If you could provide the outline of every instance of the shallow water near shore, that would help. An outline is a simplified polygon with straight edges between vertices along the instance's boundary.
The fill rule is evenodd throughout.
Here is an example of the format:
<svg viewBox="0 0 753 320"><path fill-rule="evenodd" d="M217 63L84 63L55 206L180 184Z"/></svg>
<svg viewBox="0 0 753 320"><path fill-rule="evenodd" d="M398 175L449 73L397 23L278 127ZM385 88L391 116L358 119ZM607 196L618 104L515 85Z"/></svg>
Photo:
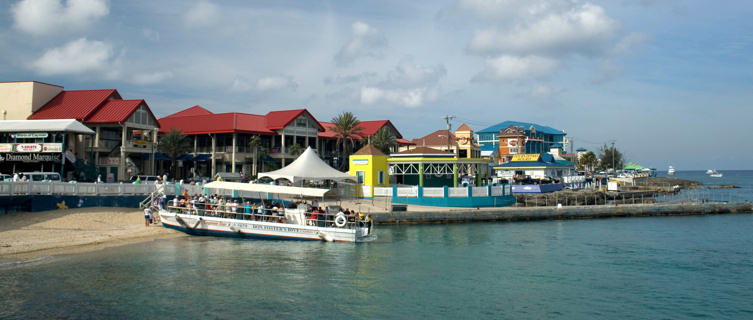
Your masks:
<svg viewBox="0 0 753 320"><path fill-rule="evenodd" d="M393 318L637 318L753 318L753 214L679 217L623 218L611 219L380 227L377 242L356 244L310 242L241 240L206 237L186 237L136 244L78 255L60 256L1 270L0 318L18 319L41 318L304 318L308 319Z"/></svg>

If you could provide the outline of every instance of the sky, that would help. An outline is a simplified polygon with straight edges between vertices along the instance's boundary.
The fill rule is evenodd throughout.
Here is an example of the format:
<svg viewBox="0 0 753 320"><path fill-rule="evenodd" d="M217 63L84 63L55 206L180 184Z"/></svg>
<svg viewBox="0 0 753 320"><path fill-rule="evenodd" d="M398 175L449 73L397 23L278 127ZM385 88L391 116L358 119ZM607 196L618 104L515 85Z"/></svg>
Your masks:
<svg viewBox="0 0 753 320"><path fill-rule="evenodd" d="M452 130L465 123L476 131L507 120L538 123L566 131L574 146L598 152L600 147L613 142L627 160L664 170L670 165L680 170L753 169L753 18L753 1L643 0L583 1L569 0L293 1L199 1L16 0L0 2L0 81L39 81L63 86L66 90L116 88L125 99L144 99L158 118L198 104L214 112L240 112L263 114L275 110L306 108L320 121L328 121L343 111L353 112L360 120L391 120L403 136L410 140L447 127L443 115L453 115Z"/></svg>

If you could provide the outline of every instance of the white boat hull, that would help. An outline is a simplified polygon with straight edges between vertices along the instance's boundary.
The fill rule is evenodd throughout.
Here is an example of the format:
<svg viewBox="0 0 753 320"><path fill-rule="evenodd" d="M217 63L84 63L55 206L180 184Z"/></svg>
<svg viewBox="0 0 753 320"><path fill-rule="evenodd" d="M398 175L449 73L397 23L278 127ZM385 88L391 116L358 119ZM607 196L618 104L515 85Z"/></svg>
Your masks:
<svg viewBox="0 0 753 320"><path fill-rule="evenodd" d="M160 218L164 227L181 231L193 235L271 239L304 240L348 242L362 242L374 240L376 237L372 233L374 229L368 226L349 228L323 227L286 223L246 220L176 213L160 209Z"/></svg>

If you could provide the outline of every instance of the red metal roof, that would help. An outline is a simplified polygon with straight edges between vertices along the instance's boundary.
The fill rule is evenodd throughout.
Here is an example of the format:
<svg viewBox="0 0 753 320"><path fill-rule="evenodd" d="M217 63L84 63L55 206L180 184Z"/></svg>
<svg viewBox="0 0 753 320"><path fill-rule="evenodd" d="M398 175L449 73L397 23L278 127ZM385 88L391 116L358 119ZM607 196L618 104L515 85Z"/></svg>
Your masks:
<svg viewBox="0 0 753 320"><path fill-rule="evenodd" d="M412 142L405 139L400 138L396 140L399 145L414 145L416 144Z"/></svg>
<svg viewBox="0 0 753 320"><path fill-rule="evenodd" d="M373 120L371 121L360 121L358 126L363 128L358 134L355 139L359 140L363 138L369 137L373 135L380 129L385 126L389 126L397 133L396 139L402 139L402 135L400 133L389 120ZM337 134L333 130L335 124L328 122L319 122L325 128L325 132L320 132L318 136L321 138L326 138L337 139Z"/></svg>
<svg viewBox="0 0 753 320"><path fill-rule="evenodd" d="M166 117L159 119L160 127L160 133L168 132L172 129L179 129L185 134L229 133L236 132L275 135L275 132L266 128L265 116L241 113L225 113L215 114L213 113L208 115L200 115L176 117Z"/></svg>
<svg viewBox="0 0 753 320"><path fill-rule="evenodd" d="M420 146L445 146L448 144L447 140L448 130L438 130L423 137L414 139L412 141L415 145ZM457 145L456 138L453 133L449 132L451 145Z"/></svg>
<svg viewBox="0 0 753 320"><path fill-rule="evenodd" d="M30 120L49 119L76 119L82 121L93 115L95 111L109 99L121 99L120 94L114 89L104 89L100 90L74 90L64 91L60 93L36 112L27 118Z"/></svg>
<svg viewBox="0 0 753 320"><path fill-rule="evenodd" d="M102 106L92 115L85 120L86 123L118 123L125 122L141 105L146 103L142 98L138 100L112 100L108 101Z"/></svg>
<svg viewBox="0 0 753 320"><path fill-rule="evenodd" d="M198 105L196 105L192 107L164 117L165 118L175 117L188 116L210 115L213 114L213 113L206 109Z"/></svg>
<svg viewBox="0 0 753 320"><path fill-rule="evenodd" d="M266 127L273 130L282 129L293 121L300 115L303 113L305 113L310 117L317 123L320 123L305 109L297 109L293 110L274 111L267 113L266 118ZM319 129L322 131L326 130L319 124Z"/></svg>
<svg viewBox="0 0 753 320"><path fill-rule="evenodd" d="M427 147L420 146L415 148L407 150L406 150L396 153L397 155L418 154L442 154L453 155L454 153Z"/></svg>

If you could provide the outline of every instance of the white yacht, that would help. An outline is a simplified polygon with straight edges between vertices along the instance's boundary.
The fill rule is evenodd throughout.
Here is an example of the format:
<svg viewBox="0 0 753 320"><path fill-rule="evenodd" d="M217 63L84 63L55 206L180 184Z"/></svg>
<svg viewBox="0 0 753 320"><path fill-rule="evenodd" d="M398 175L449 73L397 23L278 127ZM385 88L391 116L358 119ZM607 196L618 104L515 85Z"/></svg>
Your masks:
<svg viewBox="0 0 753 320"><path fill-rule="evenodd" d="M667 173L669 174L667 175L674 175L676 170L675 169L674 167L670 165Z"/></svg>

